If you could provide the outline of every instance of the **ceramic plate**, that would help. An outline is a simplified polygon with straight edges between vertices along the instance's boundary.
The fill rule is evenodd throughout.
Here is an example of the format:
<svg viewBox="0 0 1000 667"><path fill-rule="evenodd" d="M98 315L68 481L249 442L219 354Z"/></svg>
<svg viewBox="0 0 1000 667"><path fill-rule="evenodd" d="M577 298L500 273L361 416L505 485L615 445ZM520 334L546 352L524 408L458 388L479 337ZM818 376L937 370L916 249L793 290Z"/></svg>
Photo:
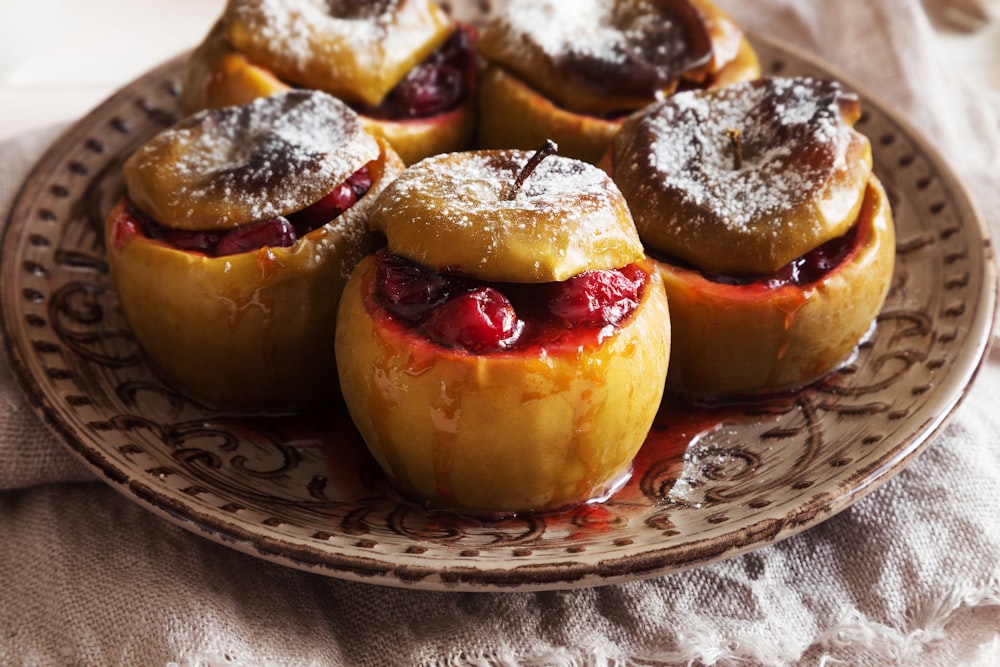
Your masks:
<svg viewBox="0 0 1000 667"><path fill-rule="evenodd" d="M959 404L983 358L995 307L995 268L986 229L961 185L926 138L880 100L862 93L865 114L857 126L873 140L876 171L889 191L898 226L897 269L888 300L873 332L852 363L810 389L780 399L716 409L684 409L666 402L625 486L605 502L554 515L484 522L423 509L399 500L363 448L342 408L314 417L252 419L207 411L167 388L150 372L118 309L102 251L102 219L122 192L121 163L140 143L177 118L180 60L161 66L117 93L60 138L32 171L11 212L2 247L3 323L13 367L39 412L64 442L116 489L157 514L196 533L246 553L295 568L356 581L438 590L531 590L582 587L660 575L730 557L783 539L832 516L887 480L916 456ZM821 64L778 43L755 39L765 74L838 76Z"/></svg>

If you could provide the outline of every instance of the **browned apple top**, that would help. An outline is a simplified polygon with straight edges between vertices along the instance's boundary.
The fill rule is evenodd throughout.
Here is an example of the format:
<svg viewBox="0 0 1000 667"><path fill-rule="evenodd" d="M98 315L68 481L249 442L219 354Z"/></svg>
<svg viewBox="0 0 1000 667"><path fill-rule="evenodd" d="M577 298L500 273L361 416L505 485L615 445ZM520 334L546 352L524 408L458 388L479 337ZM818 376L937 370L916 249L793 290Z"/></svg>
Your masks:
<svg viewBox="0 0 1000 667"><path fill-rule="evenodd" d="M533 154L529 151L499 150L446 154L428 158L408 168L378 197L370 217L371 228L385 232L390 251L437 271L445 271L493 281L526 282L560 281L588 270L620 268L644 256L630 212L617 187L603 171L592 165L556 155L543 160L517 187L513 187Z"/></svg>
<svg viewBox="0 0 1000 667"><path fill-rule="evenodd" d="M497 15L483 32L480 49L488 60L501 64L554 98L561 106L580 112L597 114L633 108L672 92L683 78L703 79L713 57L713 46L705 18L689 0L577 0L573 2L559 2L555 0L513 0L506 11Z"/></svg>
<svg viewBox="0 0 1000 667"><path fill-rule="evenodd" d="M318 201L381 153L378 142L364 130L358 116L340 101L322 92L294 91L256 100L245 106L207 110L188 117L159 134L138 149L123 166L129 197L141 211L165 227L192 230L223 230L301 210Z"/></svg>
<svg viewBox="0 0 1000 667"><path fill-rule="evenodd" d="M860 114L858 98L836 82L807 78L766 78L717 90L682 92L631 117L613 143L610 155L615 178L631 205L641 237L649 248L684 260L705 271L736 276L772 273L824 242L844 234L855 221L871 171L870 141L851 127Z"/></svg>
<svg viewBox="0 0 1000 667"><path fill-rule="evenodd" d="M294 84L326 91L352 102L378 105L415 65L421 62L443 43L454 29L454 24L440 7L428 0L229 0L223 18L225 35L233 47L257 64L271 70L282 79Z"/></svg>

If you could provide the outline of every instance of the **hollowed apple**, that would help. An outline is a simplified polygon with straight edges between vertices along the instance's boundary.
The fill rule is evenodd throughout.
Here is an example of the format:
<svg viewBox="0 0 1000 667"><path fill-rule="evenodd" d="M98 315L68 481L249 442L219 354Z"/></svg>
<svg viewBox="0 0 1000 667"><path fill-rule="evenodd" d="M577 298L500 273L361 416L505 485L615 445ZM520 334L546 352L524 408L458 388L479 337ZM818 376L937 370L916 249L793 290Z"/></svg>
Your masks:
<svg viewBox="0 0 1000 667"><path fill-rule="evenodd" d="M890 209L882 185L872 176L860 212L853 244L843 259L813 283L770 285L767 276L748 284L730 284L709 279L698 271L667 262L657 262L668 294L673 328L673 356L667 380L668 389L690 394L749 394L763 389L772 390L795 388L826 374L849 358L878 315L891 283L895 253L895 232Z"/></svg>
<svg viewBox="0 0 1000 667"><path fill-rule="evenodd" d="M548 342L481 355L441 345L386 311L376 299L375 261L370 256L360 263L343 294L336 339L337 360L343 394L354 421L376 459L400 491L434 505L473 514L515 513L553 509L604 496L628 474L631 462L644 441L660 403L670 348L669 315L659 276L647 262L644 266L648 281L633 316L612 333L567 333Z"/></svg>

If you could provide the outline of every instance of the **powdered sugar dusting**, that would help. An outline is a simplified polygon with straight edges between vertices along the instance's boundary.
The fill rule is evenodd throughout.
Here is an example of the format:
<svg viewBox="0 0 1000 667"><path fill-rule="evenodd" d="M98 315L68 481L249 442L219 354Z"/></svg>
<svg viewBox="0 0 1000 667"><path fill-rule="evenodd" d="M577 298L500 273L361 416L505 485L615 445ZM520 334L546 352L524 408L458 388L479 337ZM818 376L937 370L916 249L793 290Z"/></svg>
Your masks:
<svg viewBox="0 0 1000 667"><path fill-rule="evenodd" d="M615 0L577 0L573 2L534 1L528 0L520 1L514 0L497 19L506 33L517 39L529 41L535 44L550 57L556 58L571 53L586 53L620 60L624 35L612 27Z"/></svg>
<svg viewBox="0 0 1000 667"><path fill-rule="evenodd" d="M544 74L570 80L576 86L587 86L597 92L611 90L652 97L659 90L667 87L692 68L707 64L711 56L711 46L701 15L685 3L662 3L643 0L627 3L616 0L512 0L505 11L496 16L483 37L491 58L498 60L545 90L557 84L538 80L543 74L531 67L541 61L552 62L555 72L545 70ZM532 56L525 59L524 51Z"/></svg>
<svg viewBox="0 0 1000 667"><path fill-rule="evenodd" d="M448 267L486 278L525 281L563 279L594 262L612 262L606 268L622 266L641 254L641 244L620 192L605 173L593 165L555 155L542 160L511 198L505 196L532 153L526 151L504 150L441 155L428 158L407 169L378 199L370 220L372 226L385 232L392 250L433 267ZM611 256L627 258L617 264Z"/></svg>
<svg viewBox="0 0 1000 667"><path fill-rule="evenodd" d="M409 170L390 187L388 196L400 201L427 192L454 193L440 200L441 213L459 225L471 225L479 212L500 209L523 211L542 211L559 218L575 217L581 199L592 201L595 207L610 207L612 193L618 193L604 172L586 163L555 156L543 160L510 200L503 199L504 195L528 160L530 153L522 151L472 152L458 163L449 155L435 156L422 161L419 169Z"/></svg>
<svg viewBox="0 0 1000 667"><path fill-rule="evenodd" d="M429 55L451 33L452 25L446 14L430 0L230 0L223 16L224 33L232 46L253 62L269 70L282 79L299 86L323 90L353 102L377 105L417 62Z"/></svg>
<svg viewBox="0 0 1000 667"><path fill-rule="evenodd" d="M161 133L137 151L125 166L130 195L141 208L148 200L155 210L145 211L160 222L173 227L197 229L226 228L299 210L317 200L363 165L379 155L378 143L365 132L358 117L346 105L325 93L296 91L258 99L246 106L209 110L193 115ZM129 178L130 172L143 176Z"/></svg>
<svg viewBox="0 0 1000 667"><path fill-rule="evenodd" d="M332 44L349 39L365 44L375 44L384 38L400 0L372 0L365 2L346 0L230 0L226 10L227 19L241 23L262 42L273 44L298 65L303 66L315 56L314 35L320 25Z"/></svg>
<svg viewBox="0 0 1000 667"><path fill-rule="evenodd" d="M642 121L653 140L647 157L662 186L679 193L697 210L708 211L733 231L750 231L750 223L763 218L781 220L781 212L798 208L829 180L831 173L845 168L845 149L850 131L843 121L838 104L840 89L837 83L802 79L771 79L764 83L741 84L710 93L690 92L679 93L647 113Z"/></svg>

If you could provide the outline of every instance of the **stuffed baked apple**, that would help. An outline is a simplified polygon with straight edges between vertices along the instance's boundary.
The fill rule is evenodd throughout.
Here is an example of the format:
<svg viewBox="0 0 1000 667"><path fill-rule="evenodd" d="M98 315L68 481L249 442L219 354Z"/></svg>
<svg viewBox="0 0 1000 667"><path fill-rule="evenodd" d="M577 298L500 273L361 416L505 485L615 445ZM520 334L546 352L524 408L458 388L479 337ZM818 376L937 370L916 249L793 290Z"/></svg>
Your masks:
<svg viewBox="0 0 1000 667"><path fill-rule="evenodd" d="M105 237L109 266L124 314L153 368L172 384L200 401L215 407L277 411L323 402L336 395L334 357L327 342L334 328L340 292L356 262L376 247L378 238L367 229L367 213L376 195L404 166L388 145L367 133L353 111L328 94L297 91L256 100L248 105L199 112L155 136L132 155L123 167L128 192L106 219Z"/></svg>
<svg viewBox="0 0 1000 667"><path fill-rule="evenodd" d="M182 104L186 111L245 103L255 98L296 87L323 90L347 102L359 113L368 130L386 138L407 164L429 155L466 148L472 139L475 120L476 65L474 55L475 29L452 21L437 4L428 0L334 0L229 0L223 15L190 60L183 88Z"/></svg>
<svg viewBox="0 0 1000 667"><path fill-rule="evenodd" d="M478 48L488 65L481 79L479 142L483 148L532 148L548 137L558 142L563 154L596 163L625 116L678 90L693 88L714 88L759 76L759 64L754 51L735 22L708 0L574 0L514 0L485 27Z"/></svg>
<svg viewBox="0 0 1000 667"><path fill-rule="evenodd" d="M894 227L886 195L873 171L870 141L852 127L860 114L859 99L835 82L806 78L767 78L714 91L680 93L631 117L610 145L606 166L629 202L646 249L657 260L668 293L674 330L674 352L667 387L697 393L741 393L797 387L830 372L848 358L871 326L886 297L893 274L895 251Z"/></svg>
<svg viewBox="0 0 1000 667"><path fill-rule="evenodd" d="M570 159L518 151L480 151L431 157L407 169L377 200L369 221L387 237L388 248L361 261L344 292L335 337L341 388L352 418L374 456L400 491L433 505L475 514L515 513L553 509L603 496L624 480L659 407L668 361L670 330L666 299L657 273L645 258L628 209L610 179L596 167Z"/></svg>

